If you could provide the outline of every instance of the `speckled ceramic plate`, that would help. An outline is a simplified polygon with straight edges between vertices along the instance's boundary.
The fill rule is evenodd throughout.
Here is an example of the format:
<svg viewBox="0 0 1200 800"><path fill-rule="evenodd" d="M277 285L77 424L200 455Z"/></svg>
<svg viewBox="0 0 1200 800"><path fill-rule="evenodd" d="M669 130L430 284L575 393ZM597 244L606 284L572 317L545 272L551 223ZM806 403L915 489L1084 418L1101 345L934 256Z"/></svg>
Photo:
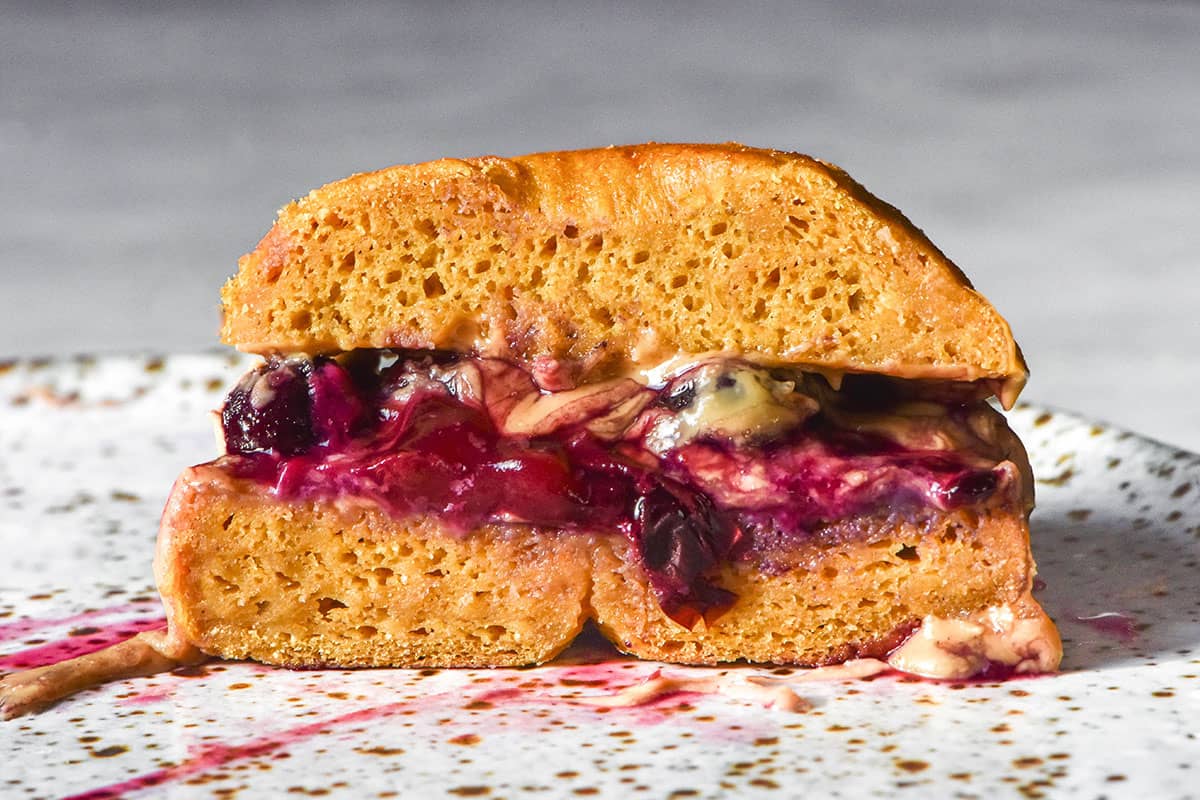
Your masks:
<svg viewBox="0 0 1200 800"><path fill-rule="evenodd" d="M1033 542L1044 585L1038 595L1065 635L1063 674L991 684L933 683L895 679L796 684L813 708L793 714L724 695L680 694L637 709L602 709L586 701L646 679L658 666L624 659L592 642L547 668L485 671L285 671L242 663L216 664L91 690L43 714L0 723L0 797L330 795L349 798L452 796L777 797L911 794L915 796L1191 796L1197 784L1200 647L1200 457L1066 414L1023 406L1009 416L1028 447L1040 483ZM249 362L239 357L213 354L164 358L129 357L0 363L0 672L41 664L162 623L150 571L158 515L173 478L183 466L212 456L212 434L205 416ZM730 681L770 672L740 667L728 672Z"/></svg>

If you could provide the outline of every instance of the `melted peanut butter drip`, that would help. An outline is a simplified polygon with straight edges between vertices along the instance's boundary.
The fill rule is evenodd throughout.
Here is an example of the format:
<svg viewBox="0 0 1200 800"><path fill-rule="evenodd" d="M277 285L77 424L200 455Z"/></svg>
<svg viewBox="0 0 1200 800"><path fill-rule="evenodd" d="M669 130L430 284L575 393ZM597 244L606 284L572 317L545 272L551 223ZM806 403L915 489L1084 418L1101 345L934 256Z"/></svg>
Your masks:
<svg viewBox="0 0 1200 800"><path fill-rule="evenodd" d="M178 667L202 662L209 658L197 648L163 628L145 632L101 650L54 664L12 674L0 679L0 717L7 719L42 710L71 695L112 681L147 676L172 670Z"/></svg>
<svg viewBox="0 0 1200 800"><path fill-rule="evenodd" d="M626 688L612 695L582 698L577 701L583 704L604 708L627 708L647 705L665 697L683 692L722 695L757 703L767 707L792 712L803 712L811 709L811 704L784 683L768 683L753 676L741 677L723 672L717 675L706 675L698 676L664 673L661 669L655 671L646 681Z"/></svg>
<svg viewBox="0 0 1200 800"><path fill-rule="evenodd" d="M803 670L785 678L726 671L705 675L670 674L658 669L644 682L630 686L614 694L579 699L583 704L607 708L622 708L642 706L674 694L686 692L724 696L733 699L742 700L778 710L799 713L810 710L812 705L790 686L795 683L845 681L863 679L892 669L883 661L868 658L852 660L839 664Z"/></svg>
<svg viewBox="0 0 1200 800"><path fill-rule="evenodd" d="M1061 641L1053 624L1043 612L1022 617L1014 606L1004 604L988 608L964 618L951 619L927 616L909 639L889 656L888 663L894 669L921 677L940 679L965 679L981 673L991 664L1005 665L1018 674L1046 673L1057 670L1062 654Z"/></svg>

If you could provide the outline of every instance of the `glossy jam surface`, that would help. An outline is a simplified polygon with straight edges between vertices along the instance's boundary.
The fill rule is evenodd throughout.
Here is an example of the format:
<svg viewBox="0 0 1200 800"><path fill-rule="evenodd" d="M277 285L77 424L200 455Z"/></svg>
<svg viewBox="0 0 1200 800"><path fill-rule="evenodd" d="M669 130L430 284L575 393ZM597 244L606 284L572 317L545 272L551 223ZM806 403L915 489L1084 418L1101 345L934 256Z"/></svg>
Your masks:
<svg viewBox="0 0 1200 800"><path fill-rule="evenodd" d="M802 393L804 383L764 378L760 386L718 371L707 384L686 373L657 389L619 380L581 390L547 393L528 372L504 362L411 352L358 354L341 362L323 358L275 360L245 376L228 396L221 416L227 454L218 463L236 477L257 480L283 499L368 499L398 518L430 514L451 530L465 533L484 524L513 523L576 531L619 531L630 539L665 612L686 626L722 613L735 598L708 578L714 566L738 558L757 532L802 537L824 523L901 509L950 508L986 502L1005 477L994 460L958 448L916 449L931 425L944 427L957 410L947 405L932 423L909 424L899 441L858 425ZM739 397L758 401L778 406L767 416L738 405Z"/></svg>

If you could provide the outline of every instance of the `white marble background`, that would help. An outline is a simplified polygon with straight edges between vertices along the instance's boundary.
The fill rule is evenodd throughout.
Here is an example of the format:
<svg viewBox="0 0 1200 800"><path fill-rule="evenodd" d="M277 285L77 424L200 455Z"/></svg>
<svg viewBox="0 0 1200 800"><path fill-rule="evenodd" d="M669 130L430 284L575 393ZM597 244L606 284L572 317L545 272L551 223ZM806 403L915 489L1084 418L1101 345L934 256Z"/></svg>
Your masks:
<svg viewBox="0 0 1200 800"><path fill-rule="evenodd" d="M833 160L906 212L967 271L1014 325L1034 372L1025 399L1070 408L1200 451L1200 321L1200 3L1048 1L1000 3L732 3L252 4L65 4L0 2L0 357L137 350L178 351L210 347L216 340L218 287L287 199L350 172L445 155L501 154L647 140L728 140L805 151Z"/></svg>

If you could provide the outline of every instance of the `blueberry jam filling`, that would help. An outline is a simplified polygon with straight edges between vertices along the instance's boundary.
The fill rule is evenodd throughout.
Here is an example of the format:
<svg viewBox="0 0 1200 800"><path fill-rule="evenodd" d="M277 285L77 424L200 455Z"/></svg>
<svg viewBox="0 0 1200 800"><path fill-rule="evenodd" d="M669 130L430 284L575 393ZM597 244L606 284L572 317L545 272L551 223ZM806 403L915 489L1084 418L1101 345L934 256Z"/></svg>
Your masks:
<svg viewBox="0 0 1200 800"><path fill-rule="evenodd" d="M227 454L216 463L235 477L259 481L283 499L368 499L398 518L427 514L460 534L488 524L520 524L578 532L618 530L629 539L664 612L687 628L727 611L736 597L712 581L713 569L750 551L755 536L806 536L827 523L901 509L948 509L982 504L998 492L1008 477L990 443L977 439L967 418L981 403L946 401L905 406L905 400L854 387L835 393L821 377L765 371L731 361L693 369L655 389L624 379L548 393L530 373L504 361L421 351L361 351L339 358L275 358L243 377L226 399L220 416Z"/></svg>

